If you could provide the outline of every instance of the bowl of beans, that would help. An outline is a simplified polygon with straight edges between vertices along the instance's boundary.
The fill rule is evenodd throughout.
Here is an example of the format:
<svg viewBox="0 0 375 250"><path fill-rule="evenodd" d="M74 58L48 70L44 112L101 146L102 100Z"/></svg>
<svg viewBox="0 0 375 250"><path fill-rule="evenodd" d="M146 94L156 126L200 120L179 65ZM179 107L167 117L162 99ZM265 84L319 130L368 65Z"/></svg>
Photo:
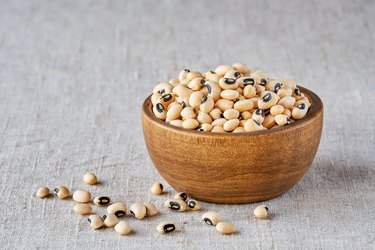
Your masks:
<svg viewBox="0 0 375 250"><path fill-rule="evenodd" d="M142 122L145 141L150 158L163 178L177 191L186 192L193 198L207 202L233 204L258 202L270 199L283 194L295 185L304 175L312 163L318 148L321 136L323 120L323 104L320 98L313 92L296 84L293 80L285 78L273 78L263 71L253 71L241 63L230 65L220 65L213 71L202 72L185 69L180 72L177 77L156 85L152 94L144 102L142 108Z"/></svg>

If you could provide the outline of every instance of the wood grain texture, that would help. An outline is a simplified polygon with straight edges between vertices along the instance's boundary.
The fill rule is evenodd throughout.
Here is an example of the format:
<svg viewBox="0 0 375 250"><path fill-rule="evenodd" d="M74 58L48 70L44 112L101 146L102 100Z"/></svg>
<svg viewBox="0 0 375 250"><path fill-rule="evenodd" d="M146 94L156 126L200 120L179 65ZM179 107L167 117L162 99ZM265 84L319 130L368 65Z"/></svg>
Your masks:
<svg viewBox="0 0 375 250"><path fill-rule="evenodd" d="M319 97L307 89L300 87L301 91L309 98L312 105L307 115L302 119L287 126L265 131L239 134L202 132L188 130L172 126L155 117L152 111L151 97L147 98L143 104L142 111L143 132L150 157L159 172L173 188L180 192L186 192L192 197L196 199L209 202L230 204L259 202L271 199L284 193L294 186L302 177L311 165L317 151L321 136L323 121L323 105Z"/></svg>
<svg viewBox="0 0 375 250"><path fill-rule="evenodd" d="M196 1L168 0L153 1L73 0L0 0L0 198L0 249L282 249L374 249L375 194L375 120L373 115L375 63L375 2L340 0L325 1L273 0ZM156 84L176 76L181 68L209 70L220 64L229 64L241 61L254 69L262 69L270 72L272 77L290 76L319 95L324 102L325 114L321 143L313 163L301 181L286 193L266 202L272 213L269 220L258 221L253 218L252 211L259 204L233 205L202 204L204 210L196 212L174 213L163 208L161 204L176 193L160 176L149 158L143 137L140 106ZM132 218L125 218L135 232L129 237L120 237L111 229L92 231L87 224L86 218L77 217L72 210L74 205L72 200L38 199L33 195L40 186L54 187L60 183L72 189L87 189L95 195L111 195L114 201L124 201L129 205L134 202L147 201L155 202L161 215L140 221ZM201 215L209 210L218 211L224 220L234 223L239 232L235 235L223 236L201 222ZM175 221L179 231L171 235L159 235L154 228L166 219ZM102 183L98 186L87 186L82 181L82 175L89 170L95 172ZM164 182L168 193L159 197L150 194L149 189L154 181ZM103 214L106 210L94 208L95 213Z"/></svg>

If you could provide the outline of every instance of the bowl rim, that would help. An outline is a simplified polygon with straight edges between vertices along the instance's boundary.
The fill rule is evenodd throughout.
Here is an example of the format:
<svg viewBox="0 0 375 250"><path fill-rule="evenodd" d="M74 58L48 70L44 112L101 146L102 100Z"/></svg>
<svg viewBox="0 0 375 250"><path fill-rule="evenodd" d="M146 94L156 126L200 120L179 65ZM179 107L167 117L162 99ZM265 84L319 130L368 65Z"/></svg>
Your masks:
<svg viewBox="0 0 375 250"><path fill-rule="evenodd" d="M276 127L278 128L264 130L260 131L246 132L235 133L225 132L218 132L200 131L185 129L181 127L174 126L156 117L152 112L151 98L152 94L147 97L144 101L142 105L142 115L157 126L180 133L208 137L215 137L219 136L225 137L236 136L255 136L267 134L274 134L298 129L315 120L323 111L323 103L319 96L310 90L301 86L297 85L303 94L310 100L311 106L308 112L305 117L290 124L286 126Z"/></svg>

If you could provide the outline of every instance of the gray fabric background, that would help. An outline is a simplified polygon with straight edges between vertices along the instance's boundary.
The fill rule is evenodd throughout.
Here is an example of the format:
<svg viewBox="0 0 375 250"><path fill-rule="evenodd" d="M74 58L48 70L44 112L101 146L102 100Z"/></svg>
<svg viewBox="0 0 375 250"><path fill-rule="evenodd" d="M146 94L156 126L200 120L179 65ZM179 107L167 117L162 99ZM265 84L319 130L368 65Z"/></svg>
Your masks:
<svg viewBox="0 0 375 250"><path fill-rule="evenodd" d="M375 223L374 88L374 47L375 1L370 1L176 1L77 1L5 0L0 2L0 195L0 248L5 249L224 249L375 249ZM264 69L276 76L290 76L319 95L325 103L324 130L320 147L313 165L302 181L286 194L267 202L273 214L269 220L259 221L253 219L252 212L257 204L227 206L203 203L204 212L171 213L160 206L167 196L157 197L150 195L149 188L153 181L162 180L150 161L143 140L140 115L140 106L155 84L176 75L181 68L208 70L220 64L230 64L238 61L245 63L254 69ZM36 199L34 194L38 187L45 185L52 187L61 183L72 189L86 188L94 194L109 194L116 200L124 200L128 204L139 201L155 201L161 210L162 215L140 221L130 218L126 219L135 231L131 236L120 237L111 229L91 230L85 219L72 214L73 200ZM222 237L214 228L201 224L200 217L206 210L215 210L221 213L224 220L232 221L238 229L238 234ZM156 225L166 219L176 220L179 230L171 235L158 235L155 229ZM87 169L95 172L102 182L99 186L88 187L80 180ZM172 196L174 191L167 185L167 189Z"/></svg>

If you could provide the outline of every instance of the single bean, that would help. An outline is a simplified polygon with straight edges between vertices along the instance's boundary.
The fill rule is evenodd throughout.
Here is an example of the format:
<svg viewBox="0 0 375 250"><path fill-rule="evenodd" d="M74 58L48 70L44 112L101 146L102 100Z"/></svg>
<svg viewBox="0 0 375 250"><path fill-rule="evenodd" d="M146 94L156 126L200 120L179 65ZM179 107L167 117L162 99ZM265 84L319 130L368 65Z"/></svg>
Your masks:
<svg viewBox="0 0 375 250"><path fill-rule="evenodd" d="M153 216L157 214L158 212L158 211L154 204L147 202L142 204L146 207L146 215L149 216Z"/></svg>
<svg viewBox="0 0 375 250"><path fill-rule="evenodd" d="M151 188L151 193L155 195L159 195L163 193L163 185L161 183L157 182L153 184Z"/></svg>
<svg viewBox="0 0 375 250"><path fill-rule="evenodd" d="M239 119L232 119L228 120L227 122L225 122L223 126L224 130L230 132L228 131L233 131L234 129L238 127L240 122Z"/></svg>
<svg viewBox="0 0 375 250"><path fill-rule="evenodd" d="M107 227L113 227L118 224L118 219L116 215L112 214L107 214L109 215L103 215L104 225Z"/></svg>
<svg viewBox="0 0 375 250"><path fill-rule="evenodd" d="M254 211L254 215L258 218L260 219L264 219L267 218L269 209L268 207L264 205L259 205L261 206L256 207Z"/></svg>
<svg viewBox="0 0 375 250"><path fill-rule="evenodd" d="M117 202L119 203L115 203L107 207L107 213L110 214L114 214L118 217L124 217L126 214L126 208L127 208L125 204L121 202Z"/></svg>
<svg viewBox="0 0 375 250"><path fill-rule="evenodd" d="M36 196L40 198L44 198L48 196L50 192L50 190L46 187L43 187L39 188L36 194Z"/></svg>
<svg viewBox="0 0 375 250"><path fill-rule="evenodd" d="M164 205L172 210L181 211L185 211L187 209L187 205L183 200L177 199L168 199L165 203Z"/></svg>
<svg viewBox="0 0 375 250"><path fill-rule="evenodd" d="M257 121L253 119L250 119L246 121L244 127L245 131L248 132L259 131L264 130L264 128L261 123L260 123Z"/></svg>
<svg viewBox="0 0 375 250"><path fill-rule="evenodd" d="M232 223L226 222L219 222L216 226L216 230L221 233L224 234L231 234L235 233L236 229L234 225Z"/></svg>
<svg viewBox="0 0 375 250"><path fill-rule="evenodd" d="M202 100L200 106L200 110L206 113L208 113L214 108L214 104L215 104L213 99L209 96L205 96Z"/></svg>
<svg viewBox="0 0 375 250"><path fill-rule="evenodd" d="M158 228L156 228L159 233L163 234L172 232L176 230L176 226L174 222L172 221L166 221L161 223L156 227Z"/></svg>
<svg viewBox="0 0 375 250"><path fill-rule="evenodd" d="M182 122L182 127L186 129L195 129L199 126L199 122L195 119L187 119Z"/></svg>
<svg viewBox="0 0 375 250"><path fill-rule="evenodd" d="M219 66L215 69L215 73L220 76L224 76L227 72L233 69L231 66L225 65L221 65Z"/></svg>
<svg viewBox="0 0 375 250"><path fill-rule="evenodd" d="M103 226L104 223L102 218L98 215L96 214L94 214L89 216L88 220L90 227L94 229L95 230Z"/></svg>
<svg viewBox="0 0 375 250"><path fill-rule="evenodd" d="M215 226L219 223L221 219L219 214L215 212L205 212L207 213L203 214L202 219L206 224L210 225Z"/></svg>
<svg viewBox="0 0 375 250"><path fill-rule="evenodd" d="M120 235L127 235L131 232L131 228L125 221L122 221L118 222L116 226L114 228L116 232Z"/></svg>
<svg viewBox="0 0 375 250"><path fill-rule="evenodd" d="M70 196L70 192L69 189L64 186L60 185L58 186L57 187L53 189L54 194L59 198L62 199L64 199Z"/></svg>
<svg viewBox="0 0 375 250"><path fill-rule="evenodd" d="M92 211L92 209L90 205L88 204L83 204L79 203L75 205L73 209L75 213L76 213L80 215L86 215L91 213Z"/></svg>
<svg viewBox="0 0 375 250"><path fill-rule="evenodd" d="M81 203L86 203L91 201L91 195L88 191L80 190L76 190L73 194L73 200L74 200Z"/></svg>
<svg viewBox="0 0 375 250"><path fill-rule="evenodd" d="M141 203L135 203L133 204L132 204L129 211L135 218L139 219L143 219L146 215L146 207Z"/></svg>

